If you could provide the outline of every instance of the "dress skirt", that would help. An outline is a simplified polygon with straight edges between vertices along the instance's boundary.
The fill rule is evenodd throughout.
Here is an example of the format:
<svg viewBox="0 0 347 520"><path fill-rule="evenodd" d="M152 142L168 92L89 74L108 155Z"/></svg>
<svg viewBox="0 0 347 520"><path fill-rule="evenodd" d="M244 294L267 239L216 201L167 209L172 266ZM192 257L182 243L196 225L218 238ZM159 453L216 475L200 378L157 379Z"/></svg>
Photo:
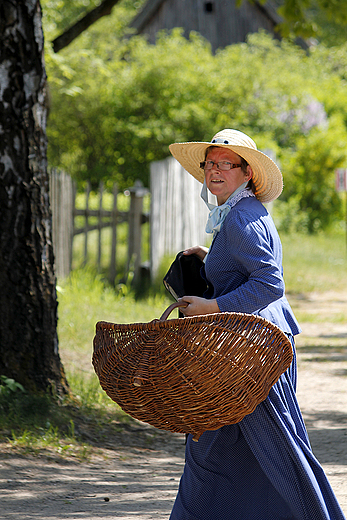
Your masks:
<svg viewBox="0 0 347 520"><path fill-rule="evenodd" d="M304 422L296 398L296 361L295 354L291 366L272 388L266 400L257 406L254 412L246 417L238 424L225 426L215 431L206 431L196 443L189 434L186 447L186 463L171 515L169 520L345 520L345 518L322 468L312 452ZM289 336L292 342L295 353L293 337Z"/></svg>

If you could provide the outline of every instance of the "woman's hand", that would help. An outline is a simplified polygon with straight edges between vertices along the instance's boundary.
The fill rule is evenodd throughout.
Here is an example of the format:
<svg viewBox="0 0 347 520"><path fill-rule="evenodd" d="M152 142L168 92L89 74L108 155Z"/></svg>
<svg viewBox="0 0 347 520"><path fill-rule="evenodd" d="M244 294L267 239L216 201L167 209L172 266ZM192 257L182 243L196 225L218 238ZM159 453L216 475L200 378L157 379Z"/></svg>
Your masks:
<svg viewBox="0 0 347 520"><path fill-rule="evenodd" d="M184 316L193 316L209 314L218 313L220 312L216 299L207 299L199 297L193 296L185 296L178 300L178 302L184 302L188 303L188 306L184 308L181 307L180 310Z"/></svg>
<svg viewBox="0 0 347 520"><path fill-rule="evenodd" d="M199 246L194 246L185 250L183 253L185 255L190 255L194 254L200 258L203 261L208 252L208 248L201 246L197 245Z"/></svg>

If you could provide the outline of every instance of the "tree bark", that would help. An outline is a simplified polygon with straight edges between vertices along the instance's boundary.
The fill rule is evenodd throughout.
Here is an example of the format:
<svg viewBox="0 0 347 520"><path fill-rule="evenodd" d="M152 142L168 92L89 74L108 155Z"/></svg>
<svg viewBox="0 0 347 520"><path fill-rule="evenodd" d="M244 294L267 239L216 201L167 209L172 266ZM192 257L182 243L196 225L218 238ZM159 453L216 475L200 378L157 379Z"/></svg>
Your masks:
<svg viewBox="0 0 347 520"><path fill-rule="evenodd" d="M53 49L56 53L68 45L91 25L95 22L102 17L110 14L114 6L120 0L104 0L102 3L69 28L52 42L53 44Z"/></svg>
<svg viewBox="0 0 347 520"><path fill-rule="evenodd" d="M3 0L0 4L0 224L0 374L13 378L30 391L44 391L48 389L57 394L68 393L68 386L58 352L56 283L52 242L52 225L49 198L49 186L46 155L46 115L45 94L46 78L43 55L43 35L41 23L41 8L38 0L25 0L17 1Z"/></svg>

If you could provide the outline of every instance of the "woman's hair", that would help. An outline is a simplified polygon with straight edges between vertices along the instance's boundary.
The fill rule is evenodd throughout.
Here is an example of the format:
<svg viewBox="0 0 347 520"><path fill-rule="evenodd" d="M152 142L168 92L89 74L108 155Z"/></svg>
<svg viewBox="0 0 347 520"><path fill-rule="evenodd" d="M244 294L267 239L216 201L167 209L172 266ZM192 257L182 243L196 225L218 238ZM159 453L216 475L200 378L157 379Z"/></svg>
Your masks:
<svg viewBox="0 0 347 520"><path fill-rule="evenodd" d="M241 168L244 173L247 173L247 167L249 164L244 158L240 157L241 159ZM250 178L246 187L246 188L251 189L255 195L256 189L252 178Z"/></svg>
<svg viewBox="0 0 347 520"><path fill-rule="evenodd" d="M240 156L241 162L241 168L242 170L246 175L247 171L247 167L249 164L244 158ZM252 177L248 183L246 187L247 188L251 189L254 194L256 190ZM205 154L205 161L208 154L213 148L217 148L219 146L210 146L206 149Z"/></svg>

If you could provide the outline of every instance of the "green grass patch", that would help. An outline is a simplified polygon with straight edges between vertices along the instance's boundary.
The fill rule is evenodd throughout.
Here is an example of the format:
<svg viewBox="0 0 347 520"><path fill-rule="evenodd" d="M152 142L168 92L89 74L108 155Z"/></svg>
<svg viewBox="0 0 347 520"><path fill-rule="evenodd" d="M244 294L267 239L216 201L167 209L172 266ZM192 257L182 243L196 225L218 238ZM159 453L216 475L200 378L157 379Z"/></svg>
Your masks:
<svg viewBox="0 0 347 520"><path fill-rule="evenodd" d="M0 395L0 437L2 441L8 440L12 448L18 450L22 453L36 455L44 450L53 451L62 456L71 455L80 459L84 459L88 451L87 447L77 440L75 436L75 424L67 407L56 401L48 394L37 395L28 393L23 389L19 388L10 390L8 386L2 384Z"/></svg>
<svg viewBox="0 0 347 520"><path fill-rule="evenodd" d="M86 373L91 371L92 342L95 332L95 325L97 321L107 321L115 323L121 323L148 322L154 319L159 318L171 301L164 293L154 294L144 299L136 299L134 293L126 284L114 288L104 283L103 278L90 268L86 268L72 272L70 278L58 286L58 299L59 303L58 312L58 334L61 354L64 364L68 371L81 371Z"/></svg>
<svg viewBox="0 0 347 520"><path fill-rule="evenodd" d="M347 322L347 318L346 314L342 313L331 314L328 316L324 315L321 313L312 313L305 311L301 310L300 308L296 308L295 305L292 305L292 308L299 323L304 323L302 322L311 323L326 323L328 319L330 324L341 324Z"/></svg>
<svg viewBox="0 0 347 520"><path fill-rule="evenodd" d="M136 421L122 411L120 407L110 400L101 388L95 375L83 375L79 372L68 374L68 378L72 395L62 400L58 400L47 394L38 395L30 394L19 388L11 390L1 384L0 398L0 442L9 443L12 449L24 455L29 454L35 456L41 454L63 458L72 457L81 461L88 460L95 454L104 443L114 439L128 426L135 425Z"/></svg>
<svg viewBox="0 0 347 520"><path fill-rule="evenodd" d="M302 235L298 234L292 235L281 234L281 239L283 247L283 260L284 276L287 293L303 293L332 291L330 290L342 291L347 290L347 264L346 241L344 234L334 234Z"/></svg>
<svg viewBox="0 0 347 520"><path fill-rule="evenodd" d="M90 460L93 449L89 444L84 443L72 436L64 435L63 437L58 427L49 426L48 428L41 428L21 431L18 435L15 431L12 431L12 438L10 442L12 448L24 455L28 454L36 456L43 453L47 455L55 454L64 457L73 457L81 461L86 461Z"/></svg>

